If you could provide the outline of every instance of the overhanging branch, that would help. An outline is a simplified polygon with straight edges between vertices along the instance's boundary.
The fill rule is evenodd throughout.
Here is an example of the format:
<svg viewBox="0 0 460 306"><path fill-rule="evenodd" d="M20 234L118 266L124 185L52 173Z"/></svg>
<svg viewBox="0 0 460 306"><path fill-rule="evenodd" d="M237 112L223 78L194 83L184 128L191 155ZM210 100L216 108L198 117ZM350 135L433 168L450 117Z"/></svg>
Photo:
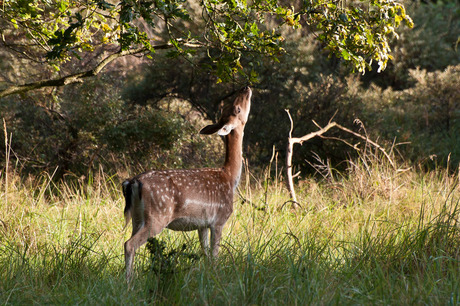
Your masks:
<svg viewBox="0 0 460 306"><path fill-rule="evenodd" d="M116 59L129 55L137 54L149 51L149 49L145 47L127 50L120 50L119 52L109 55L96 65L93 69L86 71L69 75L59 78L39 81L21 85L13 85L6 88L7 89L0 90L0 98L14 94L17 94L41 88L50 87L56 87L68 85L74 83L81 83L86 78L98 75L107 65ZM174 47L170 42L164 44L151 47L155 50L166 49ZM201 45L188 43L184 42L183 46L194 48L201 47Z"/></svg>

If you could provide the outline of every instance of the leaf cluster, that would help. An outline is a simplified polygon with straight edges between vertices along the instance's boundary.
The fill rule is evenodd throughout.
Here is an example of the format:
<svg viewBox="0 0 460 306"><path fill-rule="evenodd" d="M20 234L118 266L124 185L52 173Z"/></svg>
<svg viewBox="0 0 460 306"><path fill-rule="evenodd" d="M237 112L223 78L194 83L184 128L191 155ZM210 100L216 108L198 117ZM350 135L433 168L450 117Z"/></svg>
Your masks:
<svg viewBox="0 0 460 306"><path fill-rule="evenodd" d="M41 57L58 70L65 61L79 60L99 48L107 50L115 46L121 50L143 47L150 57L159 48L169 48L171 56L183 56L197 66L201 63L193 55L197 48L206 51L209 61L201 67L215 73L219 82L232 80L239 74L247 82L257 82L255 70L251 67L243 67L242 56L248 57L255 63L261 54L275 61L284 53L285 28L299 29L306 26L332 54L343 59L358 71L363 72L372 67L372 62L377 62L380 70L384 70L390 57L389 39L397 35L396 30L403 22L411 28L413 24L403 5L393 0L374 0L346 3L338 1L313 0L298 2L288 5L281 1L269 0L248 2L244 0L203 0L195 3L182 0L124 0L113 2L102 0L81 1L55 0L43 2L36 0L11 0L1 8L3 22L13 27L12 31L25 34L24 41L43 51Z"/></svg>

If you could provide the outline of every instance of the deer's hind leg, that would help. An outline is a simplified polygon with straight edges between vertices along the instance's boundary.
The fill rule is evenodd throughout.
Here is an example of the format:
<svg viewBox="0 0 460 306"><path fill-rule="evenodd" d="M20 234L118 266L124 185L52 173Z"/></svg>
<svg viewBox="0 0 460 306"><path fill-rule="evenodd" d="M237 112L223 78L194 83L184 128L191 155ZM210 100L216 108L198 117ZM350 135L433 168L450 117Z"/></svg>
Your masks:
<svg viewBox="0 0 460 306"><path fill-rule="evenodd" d="M163 229L166 225L161 222L157 222L156 220L149 219L145 222L144 226L140 227L137 231L133 231L133 234L131 238L125 242L124 246L125 254L125 262L126 276L129 281L132 274L132 267L136 250L140 247L147 242L148 238L153 237L159 234ZM154 224L150 224L153 223L147 221L153 221Z"/></svg>

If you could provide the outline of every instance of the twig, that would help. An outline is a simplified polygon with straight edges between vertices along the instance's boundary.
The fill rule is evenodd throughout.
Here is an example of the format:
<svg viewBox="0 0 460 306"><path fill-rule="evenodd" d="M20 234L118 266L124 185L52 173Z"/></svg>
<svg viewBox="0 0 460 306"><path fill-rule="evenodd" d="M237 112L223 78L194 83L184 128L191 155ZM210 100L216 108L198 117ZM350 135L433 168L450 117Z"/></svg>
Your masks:
<svg viewBox="0 0 460 306"><path fill-rule="evenodd" d="M5 147L5 207L7 208L9 207L8 202L8 175L9 169L8 169L10 153L10 147L8 141L8 136L5 118L3 118L4 135Z"/></svg>
<svg viewBox="0 0 460 306"><path fill-rule="evenodd" d="M385 150L385 149L375 142L371 140L366 136L364 136L353 131L338 124L336 124L337 127L353 135L366 141L366 142L371 144L377 148L383 153L390 163L395 170L396 168L396 166L390 156Z"/></svg>
<svg viewBox="0 0 460 306"><path fill-rule="evenodd" d="M303 208L301 204L297 202L292 200L289 200L285 202L281 205L280 209L284 208L285 205L289 203L291 203L291 206L292 208L296 205L302 208Z"/></svg>

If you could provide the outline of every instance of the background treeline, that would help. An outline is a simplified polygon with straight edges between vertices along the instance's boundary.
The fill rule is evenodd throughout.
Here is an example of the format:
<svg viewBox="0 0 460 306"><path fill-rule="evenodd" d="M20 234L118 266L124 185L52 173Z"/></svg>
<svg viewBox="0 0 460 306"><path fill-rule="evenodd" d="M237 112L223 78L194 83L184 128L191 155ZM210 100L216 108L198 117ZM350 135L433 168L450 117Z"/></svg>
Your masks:
<svg viewBox="0 0 460 306"><path fill-rule="evenodd" d="M290 109L295 125L293 135L300 136L317 129L312 120L324 126L331 118L341 124L352 128L389 147L396 145L398 157L420 166L446 165L447 160L456 167L460 162L460 52L457 48L460 30L460 8L457 1L439 3L406 3L407 10L415 22L414 29L402 29L399 39L393 41L394 59L383 73L376 73L377 67L364 75L354 73L335 58L330 56L307 32L287 33L286 54L279 63L265 60L264 64L254 67L259 74L260 83L254 85L253 104L245 135L245 155L253 168L266 166L272 156L274 147L283 157L289 128L289 120L284 109ZM67 176L79 177L102 166L107 172L125 176L127 170L138 170L156 167L190 167L213 166L221 162L223 146L221 139L199 135L198 131L206 122L217 118L222 103L241 87L242 83L217 84L216 78L191 65L184 58L170 58L166 53L153 61L134 58L116 65L102 77L80 84L8 97L0 100L0 113L5 123L4 128L11 137L11 161L16 161L23 173L54 172L56 178ZM304 161L315 161L315 153L337 166L355 152L343 143L332 139L315 139L296 149L294 160L311 170ZM354 143L358 140L337 131L331 131L327 136L340 138ZM4 163L7 152L4 141L0 145L0 162ZM18 63L0 64L4 75ZM358 117L366 129L353 123ZM253 65L243 59L242 65Z"/></svg>

